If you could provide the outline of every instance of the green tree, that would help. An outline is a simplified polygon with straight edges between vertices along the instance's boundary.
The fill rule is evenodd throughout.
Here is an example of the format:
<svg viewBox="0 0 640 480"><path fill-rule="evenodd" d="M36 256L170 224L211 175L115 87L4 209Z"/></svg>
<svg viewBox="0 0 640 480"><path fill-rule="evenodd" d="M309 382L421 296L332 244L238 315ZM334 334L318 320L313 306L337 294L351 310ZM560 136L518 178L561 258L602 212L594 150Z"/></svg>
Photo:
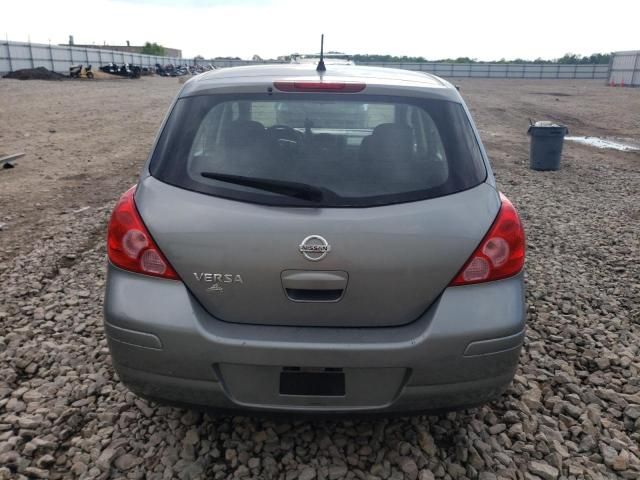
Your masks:
<svg viewBox="0 0 640 480"><path fill-rule="evenodd" d="M154 42L152 42L154 43L146 42L142 49L141 53L144 54L160 56L164 56L166 51L164 47Z"/></svg>
<svg viewBox="0 0 640 480"><path fill-rule="evenodd" d="M568 53L562 57L557 60L558 63L567 64L608 64L610 60L610 54L595 53L588 56L584 56Z"/></svg>
<svg viewBox="0 0 640 480"><path fill-rule="evenodd" d="M592 54L588 57L584 57L585 63L606 64L610 62L611 58L611 54L609 53L601 54L603 53L595 53L593 54Z"/></svg>

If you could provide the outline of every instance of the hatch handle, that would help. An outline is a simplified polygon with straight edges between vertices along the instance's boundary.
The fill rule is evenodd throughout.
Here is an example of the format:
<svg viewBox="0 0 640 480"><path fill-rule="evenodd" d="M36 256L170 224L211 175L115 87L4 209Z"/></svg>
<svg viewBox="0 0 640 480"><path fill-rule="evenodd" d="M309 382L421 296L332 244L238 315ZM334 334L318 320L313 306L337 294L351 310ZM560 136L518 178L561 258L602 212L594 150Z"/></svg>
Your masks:
<svg viewBox="0 0 640 480"><path fill-rule="evenodd" d="M288 298L293 301L300 302L335 302L341 299L347 286L348 280L348 273L341 271L318 271L296 270L288 270L281 273L282 285Z"/></svg>

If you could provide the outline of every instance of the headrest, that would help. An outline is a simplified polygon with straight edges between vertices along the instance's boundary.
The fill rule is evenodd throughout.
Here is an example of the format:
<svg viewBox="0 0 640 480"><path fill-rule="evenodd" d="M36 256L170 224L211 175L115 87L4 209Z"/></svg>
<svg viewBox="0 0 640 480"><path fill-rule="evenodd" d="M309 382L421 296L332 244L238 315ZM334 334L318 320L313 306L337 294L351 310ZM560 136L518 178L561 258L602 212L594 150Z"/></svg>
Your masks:
<svg viewBox="0 0 640 480"><path fill-rule="evenodd" d="M224 143L229 146L234 146L238 147L243 146L249 146L253 145L264 137L265 127L260 122L247 120L237 120L227 124L224 130Z"/></svg>
<svg viewBox="0 0 640 480"><path fill-rule="evenodd" d="M390 123L385 123L379 125L374 129L367 146L369 150L369 154L378 159L403 158L409 156L413 150L413 135L410 127L404 124Z"/></svg>

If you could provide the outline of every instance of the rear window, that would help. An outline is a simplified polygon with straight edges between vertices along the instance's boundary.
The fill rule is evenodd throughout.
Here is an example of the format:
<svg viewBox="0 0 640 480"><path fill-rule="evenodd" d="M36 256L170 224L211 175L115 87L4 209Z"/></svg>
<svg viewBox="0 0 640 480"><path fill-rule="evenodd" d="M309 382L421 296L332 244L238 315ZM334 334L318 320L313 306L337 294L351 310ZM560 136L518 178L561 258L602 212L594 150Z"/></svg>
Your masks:
<svg viewBox="0 0 640 480"><path fill-rule="evenodd" d="M485 180L486 172L478 145L465 112L460 104L448 101L359 95L307 94L274 94L268 95L207 95L182 98L175 104L159 140L150 165L151 174L163 182L202 193L244 201L273 205L347 207L383 205L432 198L469 189ZM316 195L305 195L311 188Z"/></svg>

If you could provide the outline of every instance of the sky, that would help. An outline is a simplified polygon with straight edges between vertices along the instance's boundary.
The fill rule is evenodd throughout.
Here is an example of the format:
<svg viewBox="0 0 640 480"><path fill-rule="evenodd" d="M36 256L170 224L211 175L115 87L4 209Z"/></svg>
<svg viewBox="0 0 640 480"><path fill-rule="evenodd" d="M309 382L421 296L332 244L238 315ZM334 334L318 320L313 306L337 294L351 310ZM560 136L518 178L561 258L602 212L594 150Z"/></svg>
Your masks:
<svg viewBox="0 0 640 480"><path fill-rule="evenodd" d="M640 50L640 0L599 1L589 0L510 0L439 0L368 0L191 0L181 1L159 0L0 0L0 35L10 40L40 43L67 43L71 34L77 44L123 44L140 45L147 41L182 50L184 58L199 55L209 58L220 56L273 58L295 52L310 53L319 51L320 34L325 33L325 49L353 54L381 54L419 56L432 60L445 58L470 57L479 60L557 58L569 52L584 55L622 50Z"/></svg>

